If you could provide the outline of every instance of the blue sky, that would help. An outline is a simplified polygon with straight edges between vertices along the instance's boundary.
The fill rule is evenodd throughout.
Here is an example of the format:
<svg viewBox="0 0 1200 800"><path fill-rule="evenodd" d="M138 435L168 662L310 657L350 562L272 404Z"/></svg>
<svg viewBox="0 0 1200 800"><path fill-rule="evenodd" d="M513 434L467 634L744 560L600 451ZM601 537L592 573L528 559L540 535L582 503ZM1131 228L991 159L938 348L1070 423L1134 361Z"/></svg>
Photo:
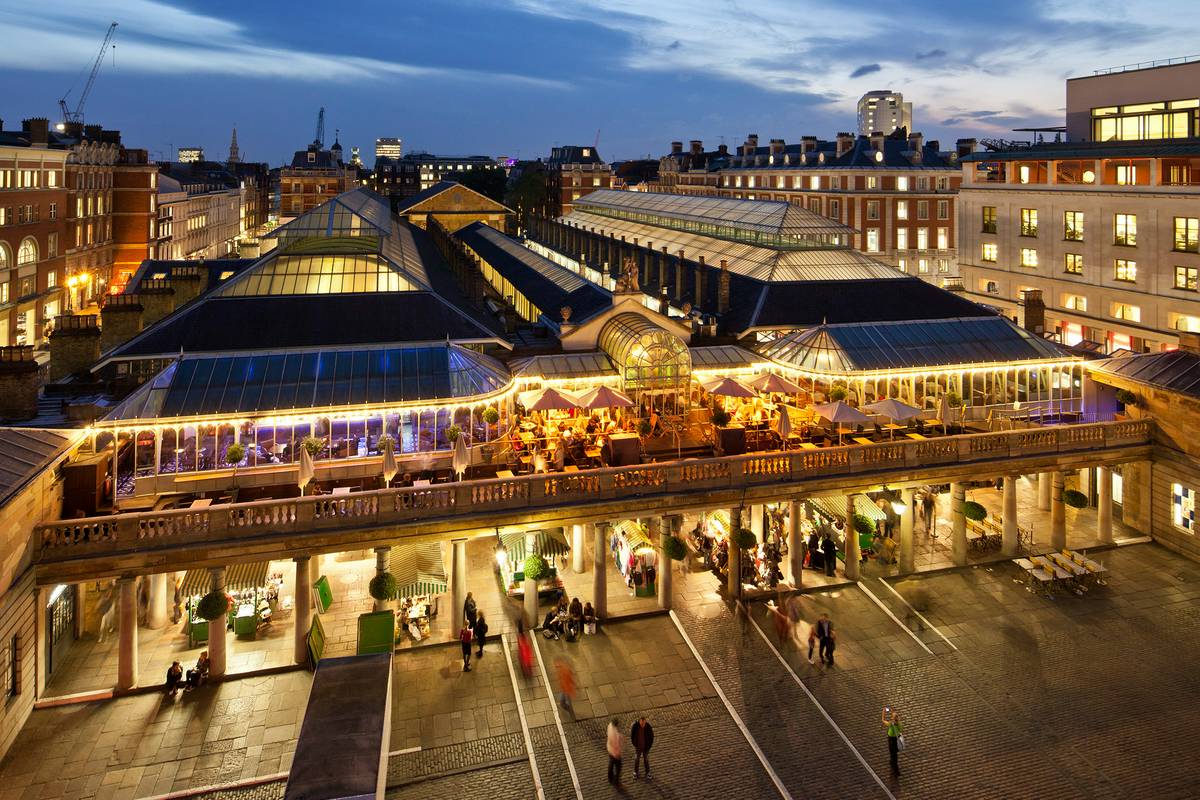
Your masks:
<svg viewBox="0 0 1200 800"><path fill-rule="evenodd" d="M599 152L608 159L660 155L673 139L739 144L748 132L795 141L804 134L825 137L854 128L854 104L862 92L883 87L901 91L914 103L915 128L947 145L959 136L1007 136L1014 125L1061 124L1065 78L1112 65L1194 53L1199 32L1193 4L1182 0L1010 0L988 4L941 1L846 4L837 0L497 0L344 0L340 2L229 0L0 0L0 116L11 129L25 116L57 117L57 99L70 88L73 105L110 20L119 22L115 50L109 53L86 108L87 120L122 129L127 143L166 158L179 146L198 144L222 158L235 124L244 156L276 165L313 138L318 107L327 107L327 141L340 128L342 146L359 145L370 165L375 136L401 136L406 150L539 157L556 144L588 144L599 134Z"/></svg>

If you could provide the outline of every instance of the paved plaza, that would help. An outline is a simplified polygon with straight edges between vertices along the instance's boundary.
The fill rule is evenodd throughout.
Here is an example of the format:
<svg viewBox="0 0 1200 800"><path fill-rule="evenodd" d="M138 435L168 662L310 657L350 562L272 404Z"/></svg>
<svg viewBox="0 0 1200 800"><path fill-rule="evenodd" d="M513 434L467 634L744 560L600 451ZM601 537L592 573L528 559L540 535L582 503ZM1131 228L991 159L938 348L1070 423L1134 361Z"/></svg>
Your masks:
<svg viewBox="0 0 1200 800"><path fill-rule="evenodd" d="M605 724L617 715L625 737L624 791L630 797L780 797L775 779L792 798L897 797L1192 798L1194 775L1174 744L1188 742L1200 697L1200 679L1192 665L1200 653L1200 566L1149 543L1096 552L1112 574L1107 585L1051 599L1029 593L1016 567L1005 561L901 580L876 577L795 597L805 624L827 611L839 634L834 668L808 663L803 625L781 637L766 603L730 609L709 573L676 574L675 619L665 614L613 622L578 643L537 638L538 666L533 676L522 675L498 587L476 593L500 624L500 634L470 672L462 672L460 650L450 643L402 650L395 659L389 798L534 798L534 765L547 798L617 796L606 780ZM289 768L311 680L307 671L232 680L166 701L158 693L36 711L0 767L0 800L59 797L136 798L280 774ZM656 726L652 781L633 780L627 728L641 712ZM891 776L879 710L886 704L900 709L909 745L899 778ZM552 707L558 658L569 661L579 681L573 713ZM281 798L281 780L207 794L211 798Z"/></svg>

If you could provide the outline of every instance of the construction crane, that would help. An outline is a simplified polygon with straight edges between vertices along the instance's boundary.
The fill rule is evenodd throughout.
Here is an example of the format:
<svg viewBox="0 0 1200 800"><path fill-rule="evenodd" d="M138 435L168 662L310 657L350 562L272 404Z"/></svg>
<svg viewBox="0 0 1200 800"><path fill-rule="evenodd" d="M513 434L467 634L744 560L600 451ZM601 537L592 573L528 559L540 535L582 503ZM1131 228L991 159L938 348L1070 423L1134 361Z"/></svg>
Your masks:
<svg viewBox="0 0 1200 800"><path fill-rule="evenodd" d="M321 107L319 112L314 143L322 147L323 147L325 131L325 108Z"/></svg>
<svg viewBox="0 0 1200 800"><path fill-rule="evenodd" d="M64 123L84 123L84 106L97 77L103 58L114 36L118 23L114 21L110 25L107 31L86 83L80 95L74 111L70 111L66 101L70 91L60 99L59 103ZM115 44L111 45L115 48Z"/></svg>

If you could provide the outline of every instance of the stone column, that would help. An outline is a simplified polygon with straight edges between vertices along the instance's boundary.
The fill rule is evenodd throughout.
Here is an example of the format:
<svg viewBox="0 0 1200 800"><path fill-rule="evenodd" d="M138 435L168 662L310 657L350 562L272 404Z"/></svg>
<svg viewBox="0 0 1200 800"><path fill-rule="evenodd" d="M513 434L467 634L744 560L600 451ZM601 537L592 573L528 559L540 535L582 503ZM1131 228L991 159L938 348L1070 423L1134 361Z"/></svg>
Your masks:
<svg viewBox="0 0 1200 800"><path fill-rule="evenodd" d="M307 641L307 637L311 624L312 610L311 589L308 583L310 556L299 556L294 559L295 574L294 597L294 661L298 664L307 664L309 656Z"/></svg>
<svg viewBox="0 0 1200 800"><path fill-rule="evenodd" d="M388 564L391 546L382 546L375 548L376 562L375 575L378 576L388 571ZM374 599L373 602L373 610L377 612L388 609L391 601ZM311 568L306 565L306 570Z"/></svg>
<svg viewBox="0 0 1200 800"><path fill-rule="evenodd" d="M574 524L572 527L572 538L571 542L572 558L572 569L574 573L581 574L585 572L586 565L585 560L585 546L587 527L585 524Z"/></svg>
<svg viewBox="0 0 1200 800"><path fill-rule="evenodd" d="M751 505L749 511L749 527L755 535L757 541L761 542L765 541L764 535L765 527L764 515L765 511L763 504Z"/></svg>
<svg viewBox="0 0 1200 800"><path fill-rule="evenodd" d="M162 629L168 624L170 602L167 573L158 573L144 578L148 583L148 604L146 624L150 629Z"/></svg>
<svg viewBox="0 0 1200 800"><path fill-rule="evenodd" d="M1038 493L1037 508L1041 511L1049 511L1051 506L1051 493L1052 485L1051 473L1047 472L1042 472L1038 474Z"/></svg>
<svg viewBox="0 0 1200 800"><path fill-rule="evenodd" d="M1112 473L1109 467L1101 465L1097 468L1098 498L1097 515L1098 537L1102 543L1113 543L1112 506L1112 490L1113 486Z"/></svg>
<svg viewBox="0 0 1200 800"><path fill-rule="evenodd" d="M1064 549L1066 545L1065 506L1063 502L1064 478L1062 472L1054 472L1052 476L1051 510L1051 546L1056 551Z"/></svg>
<svg viewBox="0 0 1200 800"><path fill-rule="evenodd" d="M801 588L803 584L803 571L804 549L801 530L801 514L802 502L793 499L789 504L789 516L788 520L789 528L788 542L789 552L789 562L793 587L797 589Z"/></svg>
<svg viewBox="0 0 1200 800"><path fill-rule="evenodd" d="M539 613L537 587L537 582L527 577L524 579L523 596L524 612L527 626L530 630L537 625ZM526 532L526 556L533 555L536 545L536 532ZM454 614L462 614L462 607L461 602Z"/></svg>
<svg viewBox="0 0 1200 800"><path fill-rule="evenodd" d="M210 659L210 678L220 678L225 675L227 664L227 619L223 617L209 623L209 636L208 647ZM210 592L216 592L225 593L225 567L215 567L210 569Z"/></svg>
<svg viewBox="0 0 1200 800"><path fill-rule="evenodd" d="M1004 476L1003 481L1003 514L1002 551L1003 555L1010 557L1017 555L1019 545L1016 476Z"/></svg>
<svg viewBox="0 0 1200 800"><path fill-rule="evenodd" d="M121 690L133 689L138 683L138 652L136 579L132 577L121 577L117 582L119 610L118 633L118 673L116 689Z"/></svg>
<svg viewBox="0 0 1200 800"><path fill-rule="evenodd" d="M455 632L464 616L464 607L468 590L467 583L467 569L466 538L458 538L451 541L451 583L453 610L455 622Z"/></svg>
<svg viewBox="0 0 1200 800"><path fill-rule="evenodd" d="M742 528L741 511L740 506L729 509L730 522L728 546L727 579L727 598L734 600L740 597L740 588L741 550L734 543L735 534Z"/></svg>
<svg viewBox="0 0 1200 800"><path fill-rule="evenodd" d="M904 574L912 574L915 570L914 517L913 501L914 497L914 490L910 488L901 489L901 499L905 506L904 510L900 516L899 561L899 573Z"/></svg>
<svg viewBox="0 0 1200 800"><path fill-rule="evenodd" d="M854 516L856 512L854 495L847 495L846 500L846 516L844 574L847 579L857 581L860 577L861 551L859 545L858 533L854 526Z"/></svg>
<svg viewBox="0 0 1200 800"><path fill-rule="evenodd" d="M966 519L964 515L965 493L965 487L960 483L951 483L952 556L955 566L965 566L967 561Z"/></svg>
<svg viewBox="0 0 1200 800"><path fill-rule="evenodd" d="M608 549L609 527L609 522L597 522L592 526L594 531L593 568L593 606L598 619L603 620L607 618L607 582L606 573Z"/></svg>

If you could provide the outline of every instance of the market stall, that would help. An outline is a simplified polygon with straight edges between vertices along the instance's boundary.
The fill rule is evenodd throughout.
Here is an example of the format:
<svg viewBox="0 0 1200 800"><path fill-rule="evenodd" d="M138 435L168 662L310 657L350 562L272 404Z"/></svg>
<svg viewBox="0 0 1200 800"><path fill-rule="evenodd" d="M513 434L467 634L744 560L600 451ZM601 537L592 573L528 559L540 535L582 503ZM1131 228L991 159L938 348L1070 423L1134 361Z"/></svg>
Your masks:
<svg viewBox="0 0 1200 800"><path fill-rule="evenodd" d="M270 561L228 565L225 572L225 590L231 601L226 623L240 638L255 638L259 626L269 621L278 604L279 593L283 583L283 573L270 574ZM194 647L209 640L209 622L197 614L198 601L211 590L211 572L207 569L194 569L186 572L180 591L185 603L189 646Z"/></svg>
<svg viewBox="0 0 1200 800"><path fill-rule="evenodd" d="M400 638L406 630L417 642L430 637L430 621L438 612L439 596L448 591L448 581L443 558L442 545L434 542L394 545L389 554L388 569L397 581L397 592L396 639Z"/></svg>
<svg viewBox="0 0 1200 800"><path fill-rule="evenodd" d="M524 577L523 566L526 559L530 554L542 555L549 567L549 577L540 582L539 593L555 592L564 585L558 574L558 566L565 565L570 548L560 527L548 530L500 534L497 550L497 566L508 597L524 597ZM532 534L534 548L529 551L527 539Z"/></svg>
<svg viewBox="0 0 1200 800"><path fill-rule="evenodd" d="M634 520L625 520L615 526L610 537L610 550L617 568L627 585L634 589L636 596L642 597L655 596L658 561L657 552L648 536L645 526Z"/></svg>
<svg viewBox="0 0 1200 800"><path fill-rule="evenodd" d="M815 520L818 529L824 524L839 522L843 530L853 529L853 520L846 520L846 504L844 496L811 497L807 502L810 514ZM885 512L869 498L863 495L854 495L855 514L865 516L876 528L887 519ZM860 552L865 554L872 550L874 542L874 533L858 532ZM838 543L839 555L844 555L844 540Z"/></svg>

